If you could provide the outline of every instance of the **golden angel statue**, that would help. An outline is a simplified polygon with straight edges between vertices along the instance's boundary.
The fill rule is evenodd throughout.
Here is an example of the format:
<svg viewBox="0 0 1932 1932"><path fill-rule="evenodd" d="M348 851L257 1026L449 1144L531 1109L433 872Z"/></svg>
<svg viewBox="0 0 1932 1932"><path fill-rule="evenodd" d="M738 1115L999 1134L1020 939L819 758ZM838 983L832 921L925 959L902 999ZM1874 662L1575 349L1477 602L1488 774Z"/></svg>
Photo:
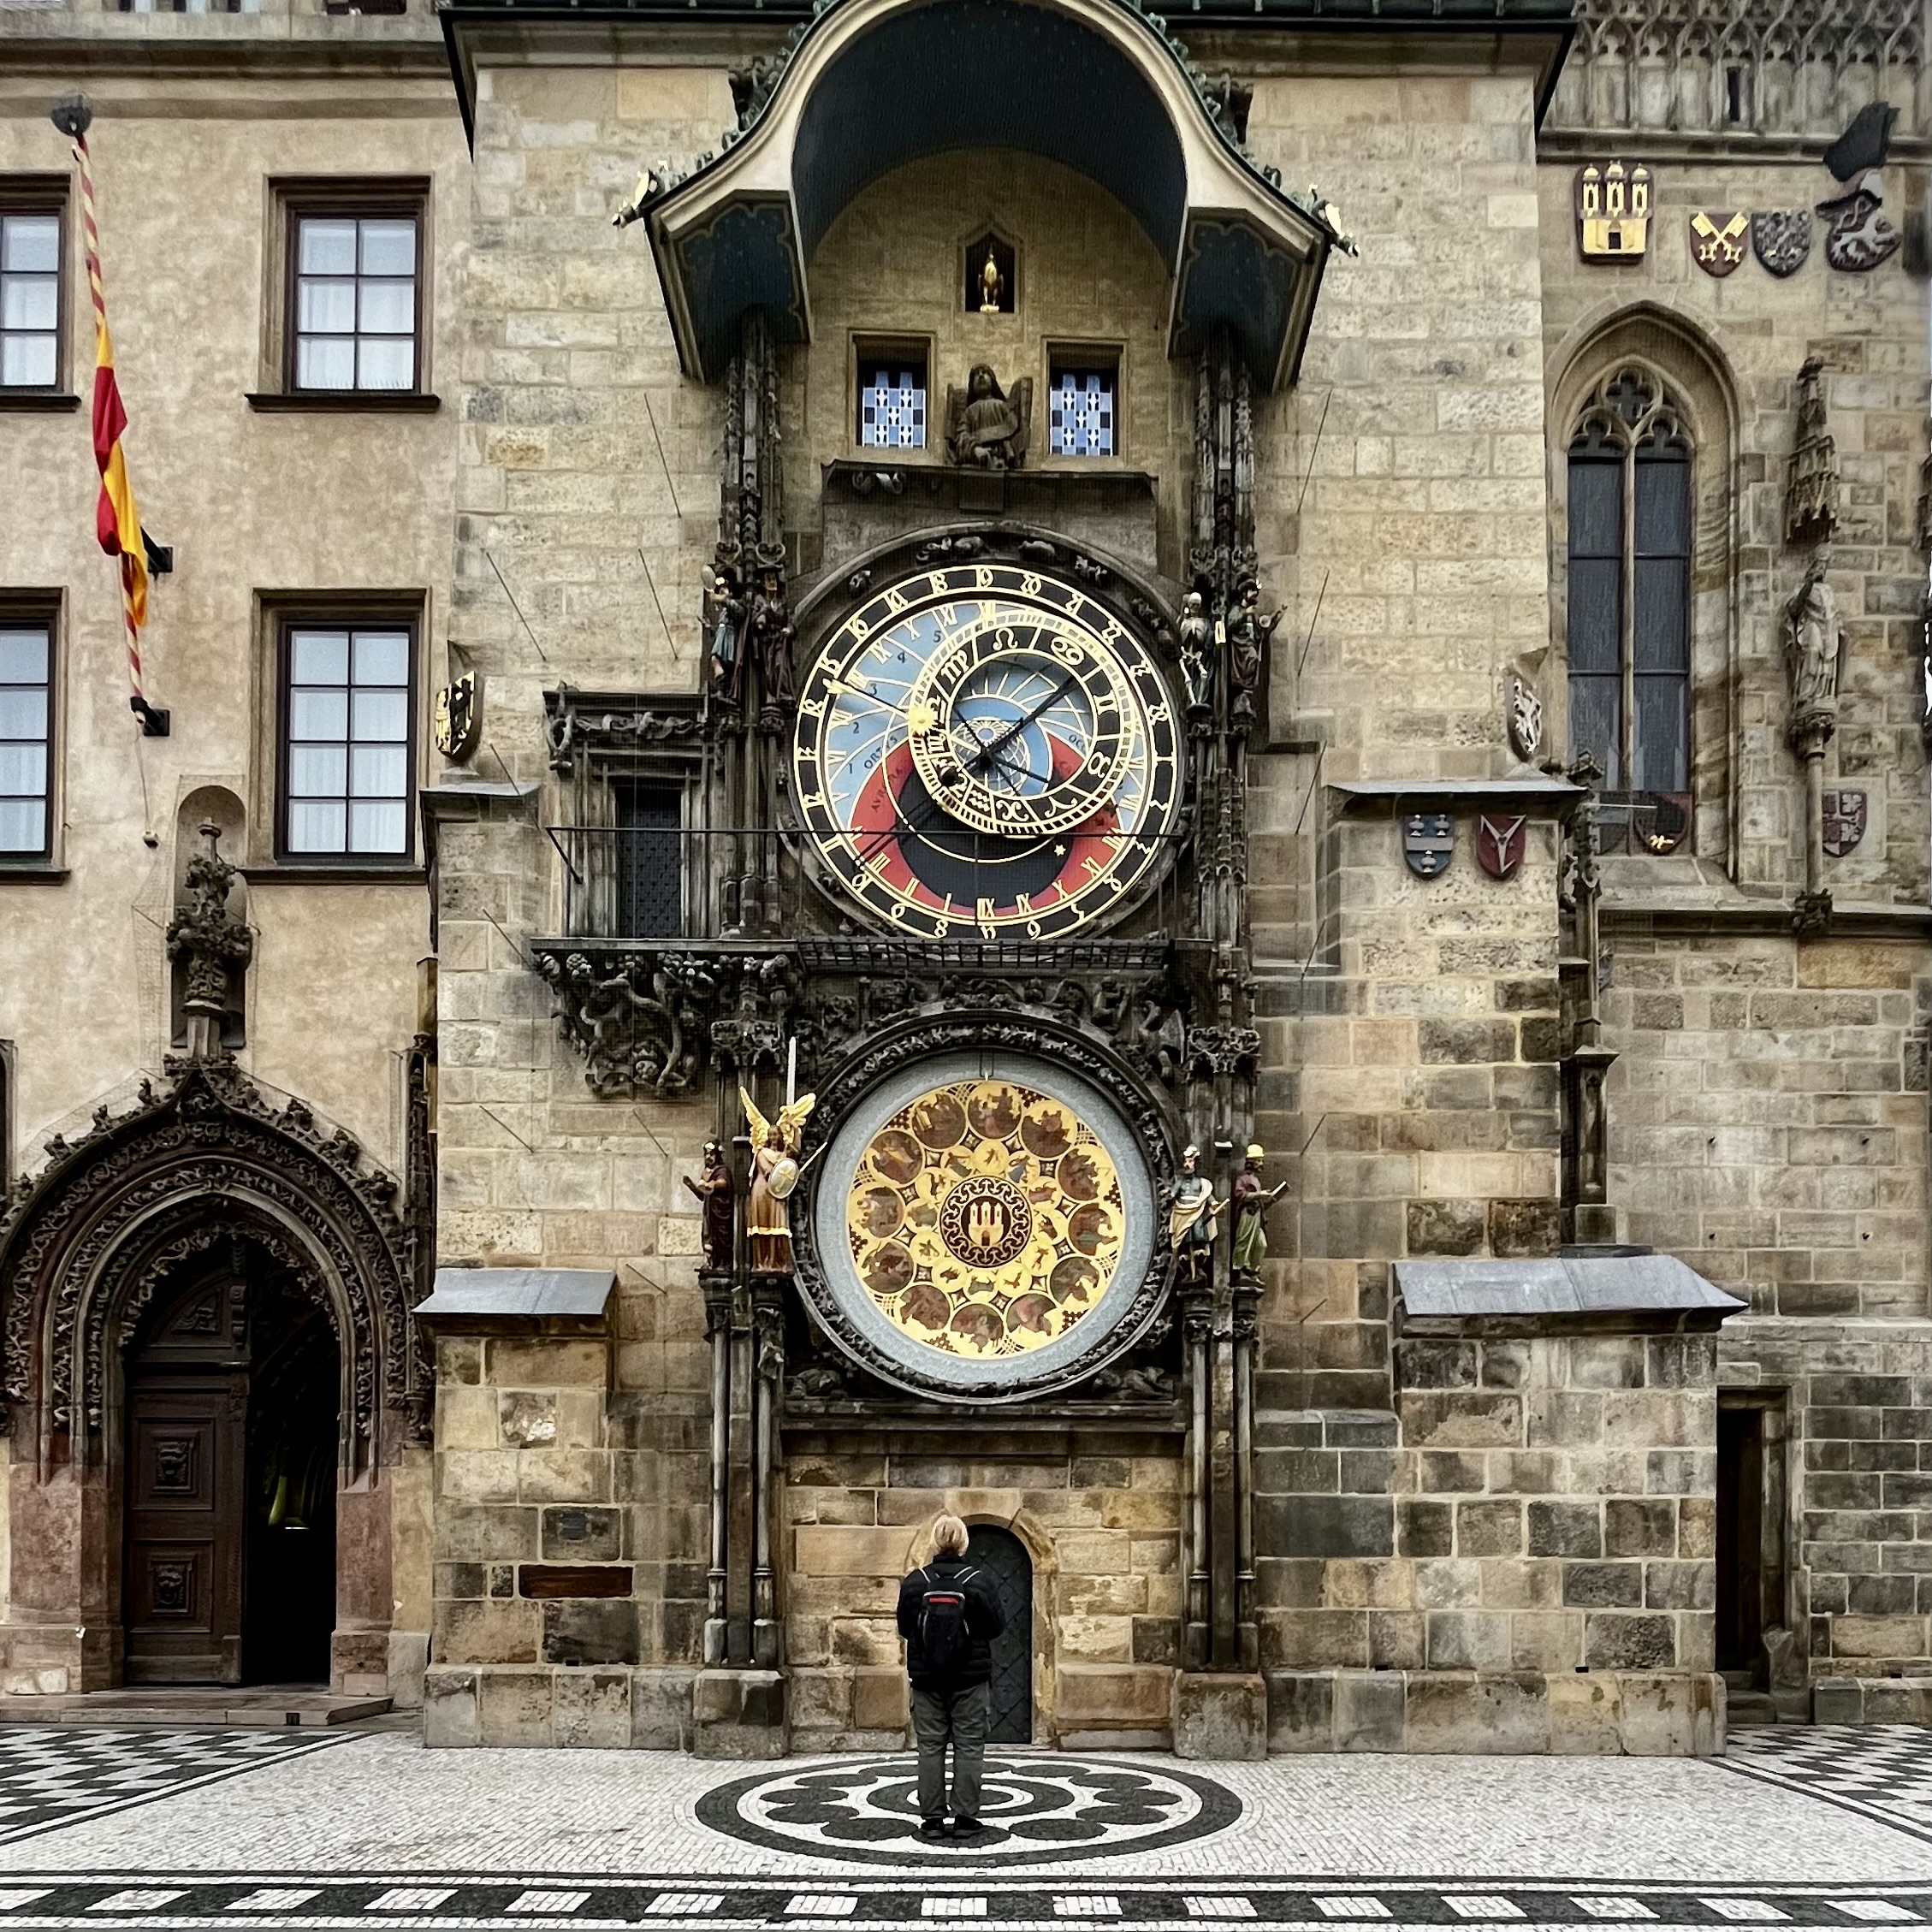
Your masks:
<svg viewBox="0 0 1932 1932"><path fill-rule="evenodd" d="M767 1119L742 1085L739 1092L752 1142L752 1172L748 1193L746 1229L753 1270L789 1273L792 1265L788 1201L800 1178L803 1125L815 1105L815 1094L809 1093L781 1106L775 1122Z"/></svg>

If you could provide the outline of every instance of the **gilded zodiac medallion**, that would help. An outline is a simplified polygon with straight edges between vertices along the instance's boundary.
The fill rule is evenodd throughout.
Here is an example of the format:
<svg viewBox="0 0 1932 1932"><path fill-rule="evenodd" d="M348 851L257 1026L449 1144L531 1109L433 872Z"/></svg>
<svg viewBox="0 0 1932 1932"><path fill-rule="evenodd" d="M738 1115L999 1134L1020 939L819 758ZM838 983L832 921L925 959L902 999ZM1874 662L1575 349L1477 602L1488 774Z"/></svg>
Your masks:
<svg viewBox="0 0 1932 1932"><path fill-rule="evenodd" d="M1072 1329L1097 1303L1122 1259L1124 1211L1118 1175L1107 1149L1066 1102L1016 1082L961 1080L928 1090L898 1110L871 1135L847 1195L846 1228L854 1268L875 1306L902 1332L927 1348L969 1359L1009 1356L1036 1349Z"/></svg>

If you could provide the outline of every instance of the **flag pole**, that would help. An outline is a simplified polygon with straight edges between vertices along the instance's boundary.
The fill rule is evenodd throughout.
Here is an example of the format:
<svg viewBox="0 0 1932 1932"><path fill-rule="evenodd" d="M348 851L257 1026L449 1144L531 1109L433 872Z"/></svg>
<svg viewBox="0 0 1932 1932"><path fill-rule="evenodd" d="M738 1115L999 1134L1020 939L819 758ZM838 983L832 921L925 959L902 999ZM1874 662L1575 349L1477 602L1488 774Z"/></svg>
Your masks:
<svg viewBox="0 0 1932 1932"><path fill-rule="evenodd" d="M120 398L107 320L90 154L86 136L93 116L86 95L76 93L58 102L50 115L55 127L70 138L80 181L84 251L96 330L96 361L92 412L94 445L103 483L96 526L104 550L117 557L127 646L131 709L139 719L144 737L168 737L170 723L169 711L151 705L144 694L139 632L145 616L148 572L147 544L127 475L121 439L126 417Z"/></svg>

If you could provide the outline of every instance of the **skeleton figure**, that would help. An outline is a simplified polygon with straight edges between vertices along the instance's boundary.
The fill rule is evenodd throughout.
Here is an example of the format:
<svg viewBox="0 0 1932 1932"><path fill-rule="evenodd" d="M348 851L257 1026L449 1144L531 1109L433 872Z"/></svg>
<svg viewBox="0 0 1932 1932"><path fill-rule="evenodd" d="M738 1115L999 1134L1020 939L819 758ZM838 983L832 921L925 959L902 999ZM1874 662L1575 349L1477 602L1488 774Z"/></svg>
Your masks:
<svg viewBox="0 0 1932 1932"><path fill-rule="evenodd" d="M742 1086L741 1097L753 1147L753 1171L747 1200L746 1229L754 1270L789 1273L791 1268L791 1241L788 1202L799 1181L803 1125L815 1105L815 1095L809 1093L781 1108L775 1122L767 1120Z"/></svg>
<svg viewBox="0 0 1932 1932"><path fill-rule="evenodd" d="M1187 704L1189 719L1204 719L1211 713L1212 684L1212 627L1205 613L1203 596L1198 591L1189 591L1184 596L1179 632L1180 663L1187 695Z"/></svg>

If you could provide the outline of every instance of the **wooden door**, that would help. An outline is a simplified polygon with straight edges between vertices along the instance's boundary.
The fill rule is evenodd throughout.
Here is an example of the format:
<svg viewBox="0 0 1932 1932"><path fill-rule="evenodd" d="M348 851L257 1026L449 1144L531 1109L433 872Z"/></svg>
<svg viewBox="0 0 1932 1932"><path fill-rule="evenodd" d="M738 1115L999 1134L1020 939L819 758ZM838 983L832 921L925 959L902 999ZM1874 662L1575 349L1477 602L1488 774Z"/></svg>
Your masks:
<svg viewBox="0 0 1932 1932"><path fill-rule="evenodd" d="M127 1525L124 1587L125 1679L131 1683L241 1681L247 1368L226 1288L218 1286L187 1304L130 1363L127 1406Z"/></svg>

